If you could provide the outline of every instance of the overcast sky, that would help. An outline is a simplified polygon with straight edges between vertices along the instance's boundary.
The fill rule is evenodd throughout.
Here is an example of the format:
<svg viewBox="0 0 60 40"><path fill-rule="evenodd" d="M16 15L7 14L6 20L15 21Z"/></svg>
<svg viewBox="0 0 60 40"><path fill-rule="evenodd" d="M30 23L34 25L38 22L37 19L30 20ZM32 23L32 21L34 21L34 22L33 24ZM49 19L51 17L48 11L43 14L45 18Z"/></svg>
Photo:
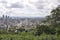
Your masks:
<svg viewBox="0 0 60 40"><path fill-rule="evenodd" d="M48 15L49 15L49 14L51 10L52 9L56 7L58 5L59 5L60 0L0 0L0 16L3 15L15 16L22 17L44 17Z"/></svg>

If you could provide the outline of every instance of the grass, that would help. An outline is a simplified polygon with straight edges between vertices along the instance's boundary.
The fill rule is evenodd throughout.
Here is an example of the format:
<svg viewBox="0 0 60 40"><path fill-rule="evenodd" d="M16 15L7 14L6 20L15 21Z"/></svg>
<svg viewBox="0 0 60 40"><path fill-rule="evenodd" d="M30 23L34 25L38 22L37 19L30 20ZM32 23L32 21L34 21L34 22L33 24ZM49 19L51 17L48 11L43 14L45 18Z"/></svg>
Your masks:
<svg viewBox="0 0 60 40"><path fill-rule="evenodd" d="M21 32L23 33L13 34L0 34L0 40L60 40L60 35L55 35L57 34L53 35L48 35L44 33L39 36L35 36L31 33L33 32Z"/></svg>

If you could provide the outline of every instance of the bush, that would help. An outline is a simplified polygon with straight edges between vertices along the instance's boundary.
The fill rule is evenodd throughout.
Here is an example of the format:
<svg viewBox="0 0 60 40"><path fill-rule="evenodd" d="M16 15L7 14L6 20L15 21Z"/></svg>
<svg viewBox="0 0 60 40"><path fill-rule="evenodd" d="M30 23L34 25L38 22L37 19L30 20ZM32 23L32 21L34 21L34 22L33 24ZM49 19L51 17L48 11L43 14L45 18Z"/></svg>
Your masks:
<svg viewBox="0 0 60 40"><path fill-rule="evenodd" d="M51 34L56 34L56 29L54 27L50 26L42 25L38 25L36 29L37 29L35 33L35 35L41 35L42 33ZM59 32L59 31L58 30L58 32Z"/></svg>
<svg viewBox="0 0 60 40"><path fill-rule="evenodd" d="M7 31L1 30L0 29L0 34L7 34Z"/></svg>
<svg viewBox="0 0 60 40"><path fill-rule="evenodd" d="M45 27L47 28L43 31L47 34L56 34L56 29L52 27Z"/></svg>

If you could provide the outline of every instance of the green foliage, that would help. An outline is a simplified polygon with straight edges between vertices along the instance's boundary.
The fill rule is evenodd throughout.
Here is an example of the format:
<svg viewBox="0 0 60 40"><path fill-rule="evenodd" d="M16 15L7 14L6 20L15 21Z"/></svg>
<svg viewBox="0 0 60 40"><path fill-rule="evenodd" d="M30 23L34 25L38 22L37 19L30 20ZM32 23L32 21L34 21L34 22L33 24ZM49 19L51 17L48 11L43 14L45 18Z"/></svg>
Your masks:
<svg viewBox="0 0 60 40"><path fill-rule="evenodd" d="M50 34L54 35L52 34L56 34L56 32L57 32L55 27L53 26L42 25L38 25L36 29L35 35L39 35L39 36L43 33ZM58 31L59 32L60 34L60 31Z"/></svg>
<svg viewBox="0 0 60 40"><path fill-rule="evenodd" d="M56 29L52 27L46 27L44 31L46 34L56 34Z"/></svg>
<svg viewBox="0 0 60 40"><path fill-rule="evenodd" d="M60 26L60 21L59 23L60 19L60 6L58 6L58 7L52 10L50 15L48 16L47 17L48 22L52 23L51 24L51 25L55 25L57 28L58 23Z"/></svg>
<svg viewBox="0 0 60 40"><path fill-rule="evenodd" d="M0 40L60 40L60 35L56 36L58 35L48 35L44 33L39 36L35 36L29 32L23 32L20 34L12 34L14 35L10 34L0 34Z"/></svg>
<svg viewBox="0 0 60 40"><path fill-rule="evenodd" d="M47 22L49 22L49 24L53 25L51 27L49 26L48 30L49 29L48 32L52 33L52 34L55 34L56 33L56 34L60 34L60 5L56 8L51 11L51 15L47 16L47 19L48 21ZM47 30L46 31L47 31Z"/></svg>
<svg viewBox="0 0 60 40"><path fill-rule="evenodd" d="M32 30L28 32L23 31L17 34L16 34L13 32L7 32L2 30L1 32L2 32L0 35L0 40L60 40L60 34L58 36L58 32L59 34L60 32L59 27L57 28L51 25L52 26L41 25L37 25L37 28ZM5 32L5 33L4 34L4 32ZM38 36L35 36L36 35Z"/></svg>
<svg viewBox="0 0 60 40"><path fill-rule="evenodd" d="M0 34L7 34L7 31L5 30L0 30Z"/></svg>

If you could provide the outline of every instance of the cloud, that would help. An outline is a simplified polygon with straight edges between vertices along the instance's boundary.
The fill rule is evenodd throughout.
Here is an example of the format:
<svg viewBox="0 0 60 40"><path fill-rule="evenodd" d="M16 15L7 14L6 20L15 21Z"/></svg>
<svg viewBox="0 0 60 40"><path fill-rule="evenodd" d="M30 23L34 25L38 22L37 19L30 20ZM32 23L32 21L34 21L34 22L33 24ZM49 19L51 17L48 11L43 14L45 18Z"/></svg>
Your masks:
<svg viewBox="0 0 60 40"><path fill-rule="evenodd" d="M23 4L19 3L15 3L11 4L12 5L6 8L24 8Z"/></svg>
<svg viewBox="0 0 60 40"><path fill-rule="evenodd" d="M0 15L4 15L2 14L6 15L13 16L21 16L24 17L22 16L31 17L44 17L48 15L52 9L56 7L56 6L60 4L60 0L0 0Z"/></svg>
<svg viewBox="0 0 60 40"><path fill-rule="evenodd" d="M0 0L0 3L7 3L7 2L2 0L1 2Z"/></svg>
<svg viewBox="0 0 60 40"><path fill-rule="evenodd" d="M58 0L58 5L60 5L60 0Z"/></svg>

